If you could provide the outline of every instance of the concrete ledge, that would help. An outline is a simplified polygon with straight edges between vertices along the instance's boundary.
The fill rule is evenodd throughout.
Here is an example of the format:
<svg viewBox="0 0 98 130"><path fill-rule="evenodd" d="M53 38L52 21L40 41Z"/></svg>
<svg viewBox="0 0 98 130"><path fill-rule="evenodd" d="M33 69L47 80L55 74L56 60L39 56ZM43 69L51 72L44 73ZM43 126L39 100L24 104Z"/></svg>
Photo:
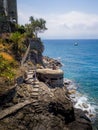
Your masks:
<svg viewBox="0 0 98 130"><path fill-rule="evenodd" d="M63 71L59 69L55 70L49 69L37 69L37 76L39 80L46 83L50 86L54 88L55 87L62 87L63 85L63 75L64 75Z"/></svg>
<svg viewBox="0 0 98 130"><path fill-rule="evenodd" d="M54 75L61 75L65 73L60 69L52 70L54 69L37 69L37 73L47 74Z"/></svg>

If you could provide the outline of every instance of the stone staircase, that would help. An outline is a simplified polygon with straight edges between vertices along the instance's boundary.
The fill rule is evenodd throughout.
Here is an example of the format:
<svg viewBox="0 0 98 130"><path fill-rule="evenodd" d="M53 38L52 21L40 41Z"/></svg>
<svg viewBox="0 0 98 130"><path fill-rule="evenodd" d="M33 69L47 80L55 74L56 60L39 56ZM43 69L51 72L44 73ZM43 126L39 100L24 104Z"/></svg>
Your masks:
<svg viewBox="0 0 98 130"><path fill-rule="evenodd" d="M41 108L41 103L39 99L39 82L37 81L35 81L33 85L32 83L33 86L32 97L35 101L33 104L34 107L36 112L39 113L41 113L43 110L42 106Z"/></svg>
<svg viewBox="0 0 98 130"><path fill-rule="evenodd" d="M40 106L42 106L40 101L39 98L39 82L36 77L36 75L35 72L36 74L35 70L31 69L29 69L27 73L27 79L26 80L28 84L30 84L31 87L33 87L31 95L31 99L32 98L34 102L31 104L34 106L35 110L37 113L41 113L43 110L44 109ZM32 76L34 76L35 74L35 77Z"/></svg>
<svg viewBox="0 0 98 130"><path fill-rule="evenodd" d="M0 112L0 120L1 120L6 117L16 112L21 109L27 105L33 104L32 105L36 113L42 113L43 111L42 103L41 102L39 96L39 83L40 83L35 76L33 79L33 75L35 74L35 70L34 70L30 68L27 73L27 76L26 81L29 86L33 88L30 90L30 94L29 98L26 99L21 102L18 103L12 106L9 106ZM14 87L11 89L15 88L14 89L18 86ZM26 88L25 91L26 93Z"/></svg>

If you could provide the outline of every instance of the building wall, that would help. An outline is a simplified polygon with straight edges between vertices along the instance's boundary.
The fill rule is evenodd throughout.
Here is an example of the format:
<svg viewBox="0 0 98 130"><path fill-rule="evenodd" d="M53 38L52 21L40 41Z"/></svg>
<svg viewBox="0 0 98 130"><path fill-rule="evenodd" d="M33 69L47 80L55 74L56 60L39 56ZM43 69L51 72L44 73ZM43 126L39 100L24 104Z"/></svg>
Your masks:
<svg viewBox="0 0 98 130"><path fill-rule="evenodd" d="M0 0L0 35L3 31L3 27L5 20L5 15L4 4L4 0Z"/></svg>
<svg viewBox="0 0 98 130"><path fill-rule="evenodd" d="M4 0L0 0L0 16L2 16L4 12L3 1Z"/></svg>
<svg viewBox="0 0 98 130"><path fill-rule="evenodd" d="M9 18L11 21L16 20L16 24L18 22L17 17L17 0L7 0L8 6L8 14Z"/></svg>
<svg viewBox="0 0 98 130"><path fill-rule="evenodd" d="M0 0L0 14L1 16L4 12L7 17L8 15L9 20L11 21L15 20L17 24L18 19L17 21L17 0Z"/></svg>
<svg viewBox="0 0 98 130"><path fill-rule="evenodd" d="M3 33L9 32L13 32L15 30L15 26L14 26L13 22L16 23L18 23L17 16L17 0L0 0L0 34Z"/></svg>
<svg viewBox="0 0 98 130"><path fill-rule="evenodd" d="M7 0L3 0L3 4L6 17L7 15L8 17L8 1Z"/></svg>

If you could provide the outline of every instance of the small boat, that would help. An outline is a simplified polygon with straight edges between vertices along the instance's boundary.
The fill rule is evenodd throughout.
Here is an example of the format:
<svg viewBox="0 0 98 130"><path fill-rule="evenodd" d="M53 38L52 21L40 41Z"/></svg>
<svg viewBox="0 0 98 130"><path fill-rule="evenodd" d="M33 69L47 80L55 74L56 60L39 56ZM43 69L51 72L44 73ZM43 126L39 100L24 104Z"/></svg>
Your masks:
<svg viewBox="0 0 98 130"><path fill-rule="evenodd" d="M75 41L74 46L78 46L78 43L76 42Z"/></svg>

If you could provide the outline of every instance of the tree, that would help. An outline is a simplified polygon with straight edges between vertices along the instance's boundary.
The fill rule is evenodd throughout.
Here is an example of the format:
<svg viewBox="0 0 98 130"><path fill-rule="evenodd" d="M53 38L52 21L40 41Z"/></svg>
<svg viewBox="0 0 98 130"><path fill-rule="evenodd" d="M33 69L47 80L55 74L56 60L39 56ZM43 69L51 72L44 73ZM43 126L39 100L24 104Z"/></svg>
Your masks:
<svg viewBox="0 0 98 130"><path fill-rule="evenodd" d="M43 19L42 18L38 19L34 19L34 17L32 16L29 18L30 24L26 24L25 26L28 33L32 35L36 35L34 36L37 37L37 34L40 33L45 32L43 31L47 30L46 25L46 21Z"/></svg>
<svg viewBox="0 0 98 130"><path fill-rule="evenodd" d="M21 34L22 34L26 32L25 27L22 25L18 25L17 23L17 31Z"/></svg>
<svg viewBox="0 0 98 130"><path fill-rule="evenodd" d="M29 37L32 37L34 34L32 29L31 24L25 24L26 35Z"/></svg>
<svg viewBox="0 0 98 130"><path fill-rule="evenodd" d="M30 16L29 21L32 22L34 21L34 17L32 16Z"/></svg>

